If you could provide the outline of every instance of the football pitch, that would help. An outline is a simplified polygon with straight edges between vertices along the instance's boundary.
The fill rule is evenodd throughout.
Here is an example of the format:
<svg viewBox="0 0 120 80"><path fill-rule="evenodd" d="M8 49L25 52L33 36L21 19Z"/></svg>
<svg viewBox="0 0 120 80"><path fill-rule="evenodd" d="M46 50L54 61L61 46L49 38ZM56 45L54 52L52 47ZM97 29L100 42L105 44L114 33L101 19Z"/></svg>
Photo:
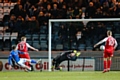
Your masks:
<svg viewBox="0 0 120 80"><path fill-rule="evenodd" d="M83 71L77 72L72 72L74 71L66 72L68 71L54 72L14 72L11 71L7 72L0 72L0 80L120 80L120 71L113 71L105 73L103 73L100 71L95 71L89 72L91 71L87 71L81 72Z"/></svg>

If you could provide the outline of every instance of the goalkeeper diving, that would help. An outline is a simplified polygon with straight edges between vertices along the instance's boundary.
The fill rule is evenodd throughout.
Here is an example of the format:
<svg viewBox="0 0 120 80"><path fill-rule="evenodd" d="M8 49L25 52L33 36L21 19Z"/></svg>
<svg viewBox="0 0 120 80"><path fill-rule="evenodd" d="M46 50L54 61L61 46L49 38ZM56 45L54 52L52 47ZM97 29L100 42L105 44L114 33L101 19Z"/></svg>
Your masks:
<svg viewBox="0 0 120 80"><path fill-rule="evenodd" d="M62 67L59 67L60 63L67 60L76 61L79 56L81 53L79 51L75 50L72 50L68 51L62 52L59 54L54 58L53 57L52 64L52 71L54 71L54 69L57 70L62 70Z"/></svg>

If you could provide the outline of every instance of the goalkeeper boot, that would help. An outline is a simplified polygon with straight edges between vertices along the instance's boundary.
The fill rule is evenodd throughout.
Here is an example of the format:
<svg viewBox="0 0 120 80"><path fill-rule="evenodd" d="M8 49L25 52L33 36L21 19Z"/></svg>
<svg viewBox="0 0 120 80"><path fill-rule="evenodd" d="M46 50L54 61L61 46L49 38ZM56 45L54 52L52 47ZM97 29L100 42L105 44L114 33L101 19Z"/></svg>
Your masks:
<svg viewBox="0 0 120 80"><path fill-rule="evenodd" d="M55 66L52 66L51 69L53 72L55 68Z"/></svg>
<svg viewBox="0 0 120 80"><path fill-rule="evenodd" d="M59 71L62 71L62 67L58 67L60 68Z"/></svg>
<svg viewBox="0 0 120 80"><path fill-rule="evenodd" d="M58 68L54 68L57 70L62 71L62 67L56 67Z"/></svg>

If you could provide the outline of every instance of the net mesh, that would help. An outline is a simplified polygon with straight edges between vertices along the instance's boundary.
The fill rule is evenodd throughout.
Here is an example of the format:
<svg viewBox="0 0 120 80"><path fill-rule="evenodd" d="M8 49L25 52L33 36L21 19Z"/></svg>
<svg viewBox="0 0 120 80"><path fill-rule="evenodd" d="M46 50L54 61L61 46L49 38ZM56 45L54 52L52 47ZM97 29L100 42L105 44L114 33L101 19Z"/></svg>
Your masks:
<svg viewBox="0 0 120 80"><path fill-rule="evenodd" d="M93 45L106 36L106 32L107 30L111 30L113 32L113 36L115 37L118 42L118 46L120 41L120 26L119 28L120 23L119 18L110 18L108 19L63 19L49 20L49 40L51 39L51 41L49 41L49 52L48 51L49 57L49 62L51 59L51 51L53 50L58 51L62 51L74 49L82 51L100 51L99 45L97 48L93 48ZM102 58L98 58L98 56L96 60L95 58L93 61L95 60L95 61L94 65L98 67L95 67L95 70L102 70L103 68ZM119 70L119 58L113 58L113 63L115 64L112 64L112 70ZM116 50L119 50L120 46L119 45ZM96 62L97 60L98 62L97 64ZM89 62L89 61L90 60L86 61ZM50 63L49 66L50 68ZM86 58L85 60L87 60ZM92 58L91 61L92 62ZM76 64L78 64L77 62ZM80 66L79 64L78 66Z"/></svg>

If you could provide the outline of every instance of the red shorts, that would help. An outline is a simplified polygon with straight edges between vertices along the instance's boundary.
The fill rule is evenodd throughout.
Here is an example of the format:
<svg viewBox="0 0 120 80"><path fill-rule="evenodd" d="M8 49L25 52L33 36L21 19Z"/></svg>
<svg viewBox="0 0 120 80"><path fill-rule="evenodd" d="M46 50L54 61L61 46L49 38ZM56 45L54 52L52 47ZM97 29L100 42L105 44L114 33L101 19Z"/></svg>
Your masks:
<svg viewBox="0 0 120 80"><path fill-rule="evenodd" d="M113 54L114 50L111 50L108 49L104 50L103 58L104 57L105 58L109 57L113 57Z"/></svg>
<svg viewBox="0 0 120 80"><path fill-rule="evenodd" d="M22 58L30 59L29 53L25 52L24 54L19 54L19 57ZM30 67L30 63L29 62L25 62L25 66L26 65Z"/></svg>
<svg viewBox="0 0 120 80"><path fill-rule="evenodd" d="M24 53L26 54L19 54L19 57L22 58L30 59L29 53Z"/></svg>

